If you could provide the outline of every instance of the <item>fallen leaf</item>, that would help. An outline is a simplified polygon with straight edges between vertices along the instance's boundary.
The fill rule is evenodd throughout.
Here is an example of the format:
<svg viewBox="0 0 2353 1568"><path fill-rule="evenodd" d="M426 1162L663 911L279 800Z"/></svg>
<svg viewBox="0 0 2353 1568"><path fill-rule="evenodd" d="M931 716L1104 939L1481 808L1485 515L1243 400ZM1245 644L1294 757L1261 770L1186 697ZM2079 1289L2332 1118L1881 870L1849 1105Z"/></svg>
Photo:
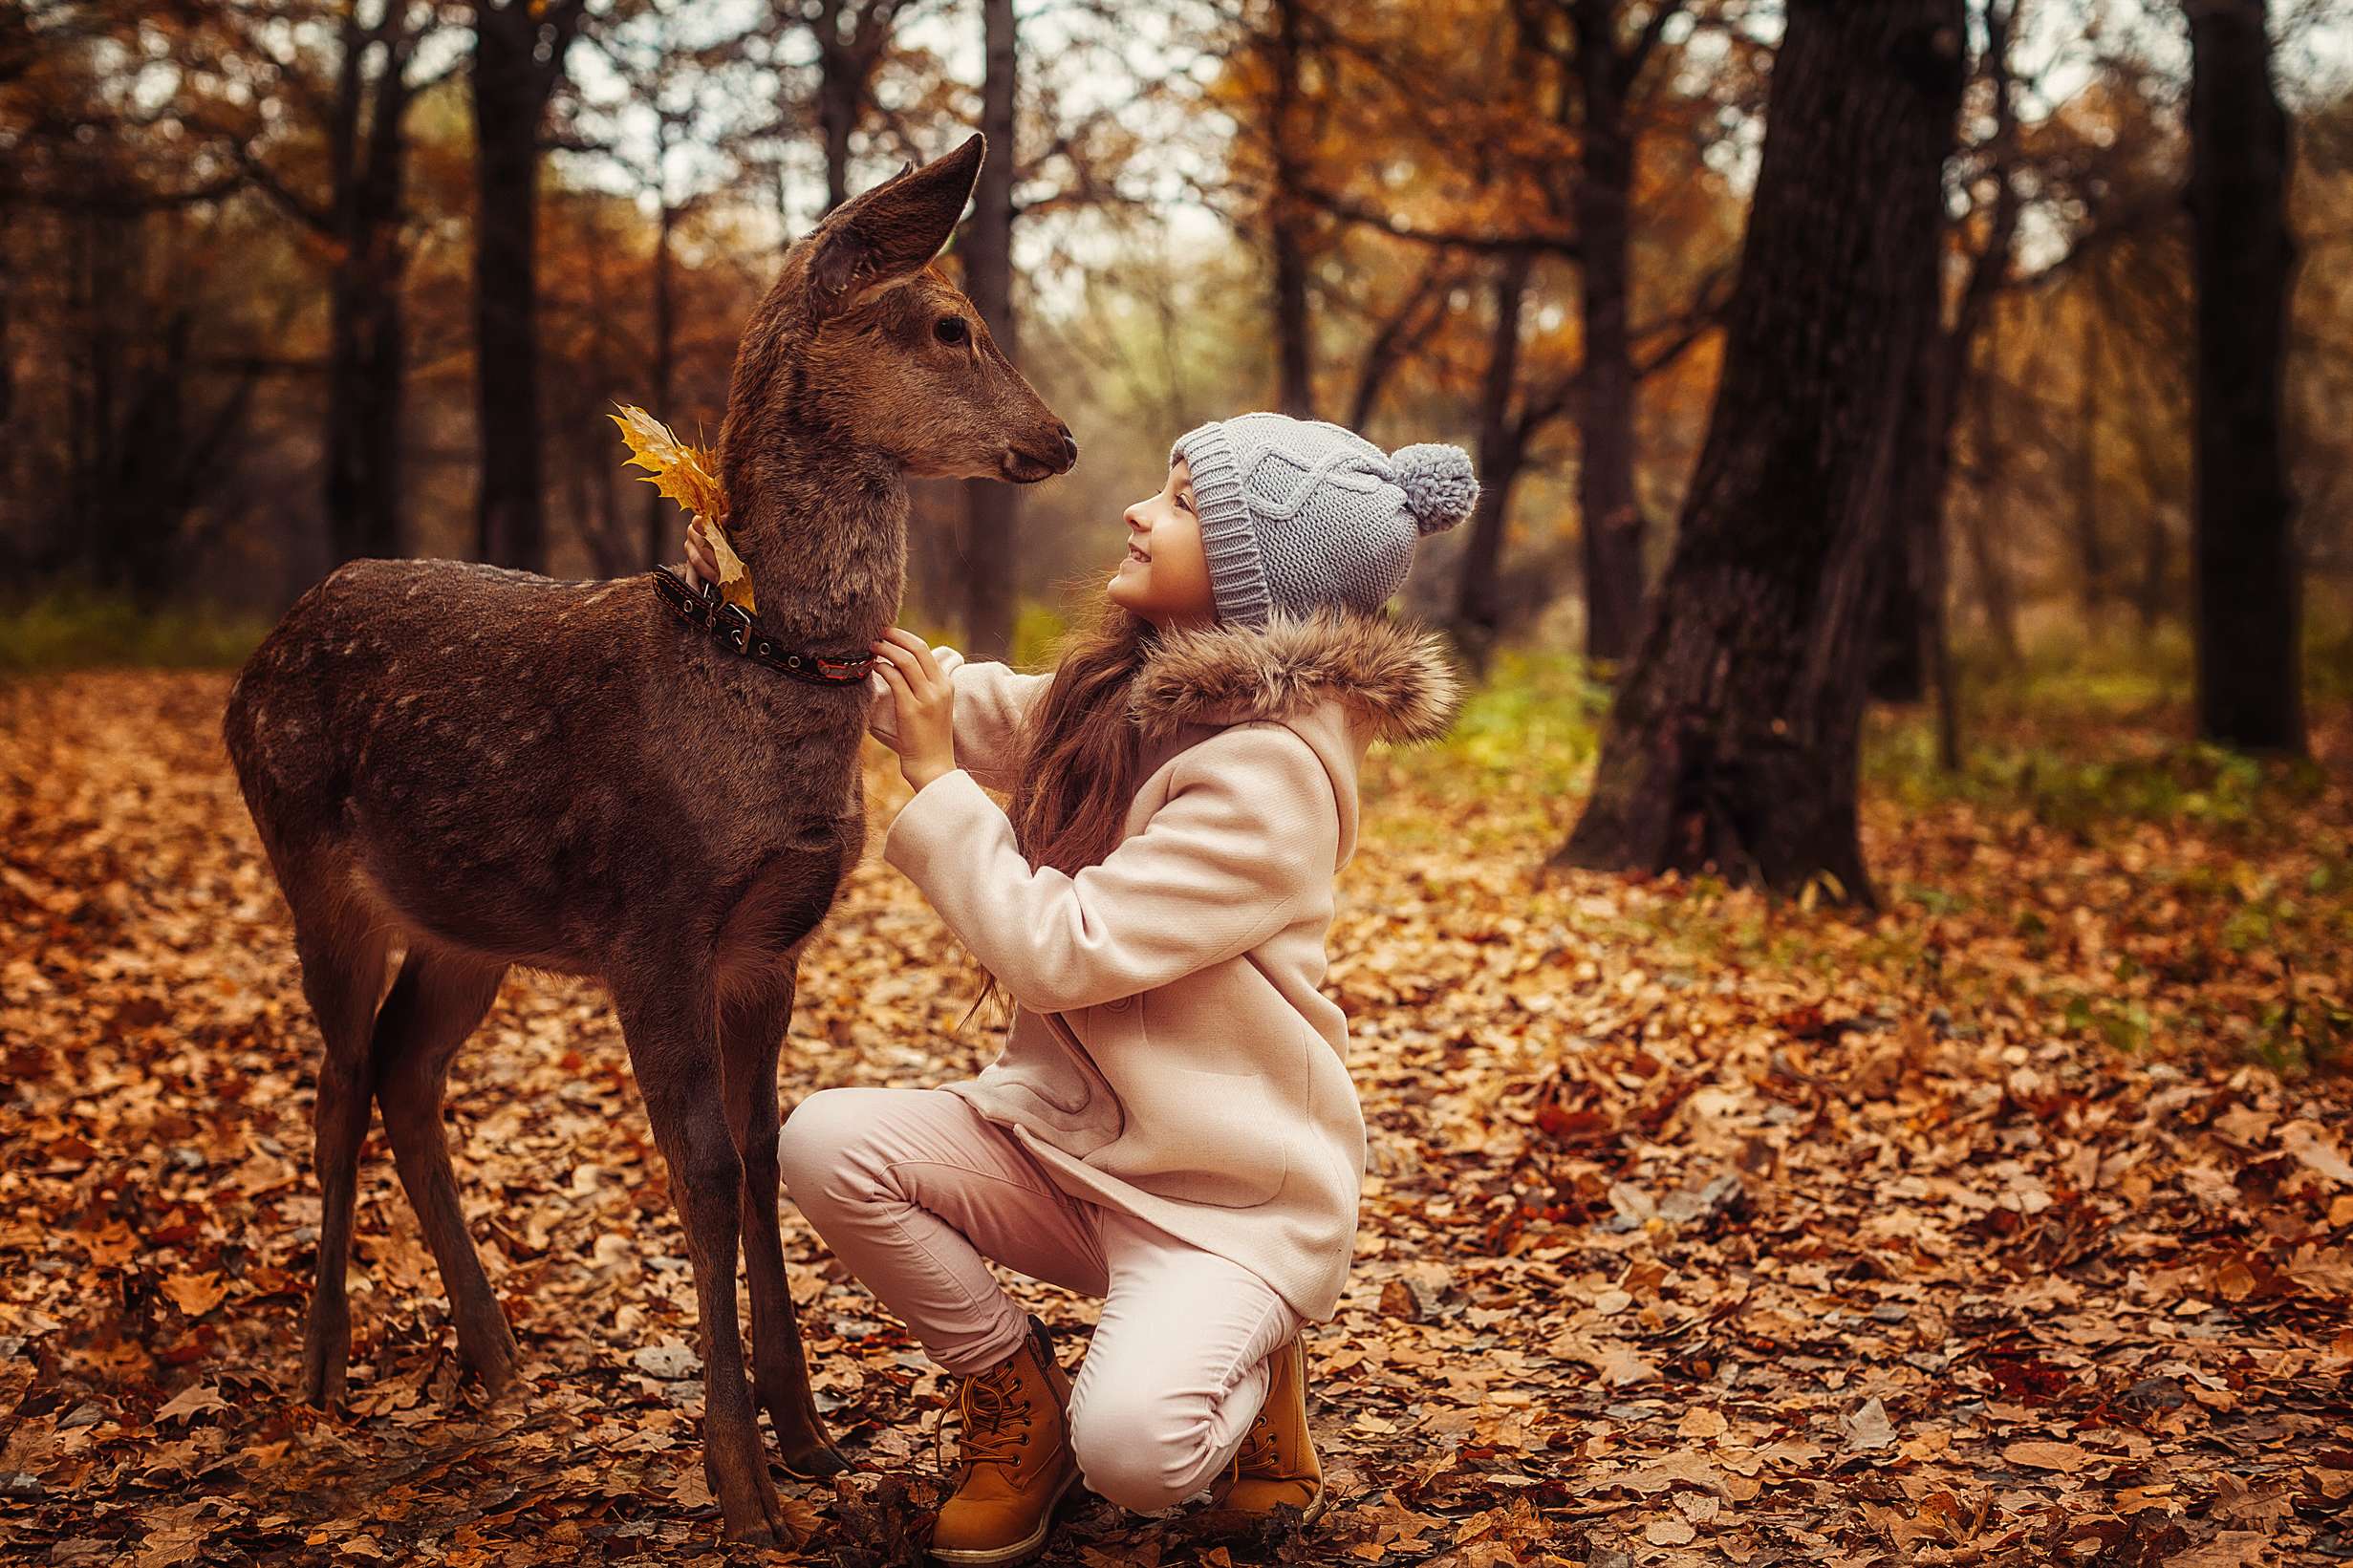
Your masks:
<svg viewBox="0 0 2353 1568"><path fill-rule="evenodd" d="M1879 1397L1873 1396L1845 1420L1848 1435L1847 1448L1851 1450L1874 1450L1891 1447L1897 1441L1897 1435Z"/></svg>
<svg viewBox="0 0 2353 1568"><path fill-rule="evenodd" d="M227 1294L227 1287L217 1271L199 1275L182 1275L166 1279L162 1286L162 1291L182 1312L191 1317L201 1317L219 1305Z"/></svg>
<svg viewBox="0 0 2353 1568"><path fill-rule="evenodd" d="M229 1405L210 1384L200 1382L191 1385L157 1410L155 1420L159 1423L188 1419L198 1414L232 1408Z"/></svg>
<svg viewBox="0 0 2353 1568"><path fill-rule="evenodd" d="M2026 1440L2007 1444L2001 1451L2003 1458L2012 1464L2033 1469L2061 1471L2071 1474L2093 1462L2094 1456L2075 1444L2052 1441Z"/></svg>

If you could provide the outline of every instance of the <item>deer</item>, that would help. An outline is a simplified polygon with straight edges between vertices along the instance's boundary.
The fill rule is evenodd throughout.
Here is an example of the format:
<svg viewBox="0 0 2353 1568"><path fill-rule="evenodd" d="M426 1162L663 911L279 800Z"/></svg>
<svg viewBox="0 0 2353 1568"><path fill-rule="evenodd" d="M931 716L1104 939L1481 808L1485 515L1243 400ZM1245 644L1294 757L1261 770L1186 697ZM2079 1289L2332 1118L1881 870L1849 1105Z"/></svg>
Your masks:
<svg viewBox="0 0 2353 1568"><path fill-rule="evenodd" d="M291 913L302 988L321 1038L313 1133L323 1212L303 1333L301 1395L327 1406L344 1391L351 1336L346 1286L358 1158L374 1106L448 1299L463 1367L495 1395L516 1380L518 1347L468 1233L442 1125L449 1065L513 968L598 977L609 993L691 1253L703 1371L705 1471L730 1541L789 1540L756 1424L765 1410L789 1473L811 1479L847 1468L813 1403L779 1233L779 1068L803 954L866 845L860 754L872 700L869 645L897 619L906 567L909 477L982 478L1035 484L1076 463L1073 435L995 345L978 311L935 263L968 202L987 149L977 136L843 204L794 243L739 342L717 445L729 540L748 570L758 615L714 616L720 637L658 591L666 571L589 583L452 560L353 561L305 592L245 664L227 698L222 732L246 802ZM739 1242L750 1283L749 1380L734 1291Z"/></svg>

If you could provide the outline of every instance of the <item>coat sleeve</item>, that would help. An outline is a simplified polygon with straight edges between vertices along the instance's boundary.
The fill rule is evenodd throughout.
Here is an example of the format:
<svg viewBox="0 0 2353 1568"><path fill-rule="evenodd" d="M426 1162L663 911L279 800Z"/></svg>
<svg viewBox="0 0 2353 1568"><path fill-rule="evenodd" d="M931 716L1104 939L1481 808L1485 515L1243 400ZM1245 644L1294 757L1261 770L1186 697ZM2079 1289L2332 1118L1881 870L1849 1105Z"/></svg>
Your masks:
<svg viewBox="0 0 2353 1568"><path fill-rule="evenodd" d="M903 806L885 839L883 857L916 882L957 935L1018 1003L1036 1012L1076 1010L1144 992L1249 951L1289 924L1303 906L1328 898L1337 861L1339 824L1333 785L1319 758L1301 737L1278 724L1251 724L1225 729L1181 753L1168 797L1140 830L1075 876L1027 864L1004 812L960 768L932 781Z"/></svg>
<svg viewBox="0 0 2353 1568"><path fill-rule="evenodd" d="M954 747L957 763L991 788L1009 788L1020 759L1015 754L1019 726L1028 708L1050 686L1051 676L1018 673L996 661L970 662L953 647L939 645L931 650L954 690ZM868 677L873 695L868 731L886 744L892 744L896 734L896 704L884 677L875 672Z"/></svg>

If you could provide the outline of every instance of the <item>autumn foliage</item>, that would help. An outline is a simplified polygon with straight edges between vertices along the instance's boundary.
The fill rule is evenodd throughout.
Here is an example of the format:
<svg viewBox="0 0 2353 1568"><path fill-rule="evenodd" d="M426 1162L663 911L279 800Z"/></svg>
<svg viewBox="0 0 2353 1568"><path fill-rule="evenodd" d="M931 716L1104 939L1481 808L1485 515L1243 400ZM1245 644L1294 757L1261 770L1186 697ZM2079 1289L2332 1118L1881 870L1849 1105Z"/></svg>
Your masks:
<svg viewBox="0 0 2353 1568"><path fill-rule="evenodd" d="M1525 869L1559 828L1562 736L1531 738L1491 695L1439 752L1373 760L1364 845L1344 876L1329 989L1349 1012L1372 1154L1355 1271L1339 1319L1310 1335L1313 1415L1338 1500L1313 1536L1209 1541L1193 1523L1081 1505L1048 1563L1768 1563L2272 1564L2336 1538L2353 1482L2342 1414L2353 1360L2353 1190L2342 1081L2281 1071L2346 1028L2345 775L2219 775L2191 805L2154 793L2139 820L2123 786L2149 737L2107 722L2112 784L2090 818L2057 783L1879 802L1864 824L1891 908L1868 922L1711 885L1574 875L1531 888ZM442 1293L377 1137L363 1158L351 1399L324 1414L291 1397L317 1197L306 1169L314 1042L281 907L213 737L225 677L115 673L0 690L7 847L0 868L0 1558L27 1561L533 1564L706 1552L717 1533L697 1448L693 1300L680 1234L607 1003L587 985L518 977L457 1066L454 1150L473 1227L526 1354L527 1386L491 1406L460 1382ZM930 1452L944 1380L786 1205L787 1241L823 1409L863 1469L834 1487L784 1486L808 1564L909 1564L941 1483ZM935 1083L986 1060L986 1032L954 1034L973 976L911 886L870 858L810 955L785 1066L787 1100L826 1085ZM1016 1284L1025 1303L1075 1329L1088 1306L1051 1288ZM904 792L877 747L868 776L880 823Z"/></svg>

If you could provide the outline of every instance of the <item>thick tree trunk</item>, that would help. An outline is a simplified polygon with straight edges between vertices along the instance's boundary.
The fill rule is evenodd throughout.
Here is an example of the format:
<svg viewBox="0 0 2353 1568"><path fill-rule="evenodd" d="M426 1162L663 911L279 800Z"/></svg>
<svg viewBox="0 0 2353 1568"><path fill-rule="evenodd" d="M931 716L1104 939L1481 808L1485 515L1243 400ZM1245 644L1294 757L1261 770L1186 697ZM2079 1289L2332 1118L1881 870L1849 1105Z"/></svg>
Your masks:
<svg viewBox="0 0 2353 1568"><path fill-rule="evenodd" d="M1955 431L1975 343L2008 271L2021 204L2014 177L2017 119L2010 54L2018 0L1989 0L1983 13L1988 35L1981 67L1994 97L1990 170L1997 187L1985 244L1971 265L1952 328L1943 326L1942 233L1919 281L1931 293L1932 315L1906 407L1911 426L1904 449L1919 456L1898 461L1892 564L1883 595L1871 696L1887 701L1917 701L1933 690L1941 763L1949 769L1959 766L1957 698L1951 680L1948 588L1949 513Z"/></svg>
<svg viewBox="0 0 2353 1568"><path fill-rule="evenodd" d="M2283 456L2283 354L2296 247L2285 220L2289 157L2286 122L2273 89L2263 0L2189 0L2193 66L2190 116L2197 353L2194 395L2196 690L2199 733L2209 741L2247 750L2302 754L2305 744L2300 688L2301 585Z"/></svg>
<svg viewBox="0 0 2353 1568"><path fill-rule="evenodd" d="M985 61L982 128L991 150L975 188L976 208L960 243L965 258L965 289L1002 352L1019 365L1018 332L1012 306L1010 254L1012 236L1018 52L1012 0L982 0ZM965 481L965 649L974 658L1002 660L1010 656L1016 608L1016 539L1018 496L1013 487L991 480Z"/></svg>
<svg viewBox="0 0 2353 1568"><path fill-rule="evenodd" d="M1766 136L1737 291L1730 309L1720 388L1655 612L1611 712L1591 800L1555 864L1650 871L1713 867L1731 877L1793 891L1828 875L1832 893L1871 902L1856 828L1858 741L1867 646L1906 386L1929 323L1917 279L1938 234L1941 165L1950 149L1962 81L1962 0L1793 0L1772 79Z"/></svg>
<svg viewBox="0 0 2353 1568"><path fill-rule="evenodd" d="M401 503L401 422L405 376L405 338L396 271L388 280L381 251L395 242L388 233L364 240L378 258L338 265L332 286L324 488L331 548L335 560L398 557L402 551Z"/></svg>
<svg viewBox="0 0 2353 1568"><path fill-rule="evenodd" d="M1524 457L1524 439L1512 408L1526 295L1533 268L1533 254L1525 249L1510 252L1500 266L1494 288L1490 348L1481 391L1477 460L1481 484L1459 566L1452 631L1458 650L1476 672L1484 674L1501 625L1500 569L1506 527L1509 493Z"/></svg>
<svg viewBox="0 0 2353 1568"><path fill-rule="evenodd" d="M541 40L535 7L523 0L476 0L476 47L471 69L478 201L474 238L478 416L480 448L477 548L486 562L544 571L549 564L539 407L535 234L542 118L553 78L551 67L534 58Z"/></svg>
<svg viewBox="0 0 2353 1568"><path fill-rule="evenodd" d="M373 91L364 140L352 125L355 165L339 171L335 206L339 251L331 290L331 351L325 487L332 548L336 561L402 554L403 417L407 346L401 290L407 257L401 235L405 182L405 118L413 93L405 80L408 42L396 31L387 41ZM346 75L347 91L364 90L355 75Z"/></svg>
<svg viewBox="0 0 2353 1568"><path fill-rule="evenodd" d="M1583 40L1578 55L1584 110L1583 164L1575 194L1581 261L1584 345L1580 408L1579 495L1587 612L1587 653L1591 660L1614 663L1631 655L1642 625L1644 524L1634 483L1635 378L1630 335L1629 213L1632 189L1634 143L1628 127L1614 34L1617 5L1612 1L1581 7Z"/></svg>

